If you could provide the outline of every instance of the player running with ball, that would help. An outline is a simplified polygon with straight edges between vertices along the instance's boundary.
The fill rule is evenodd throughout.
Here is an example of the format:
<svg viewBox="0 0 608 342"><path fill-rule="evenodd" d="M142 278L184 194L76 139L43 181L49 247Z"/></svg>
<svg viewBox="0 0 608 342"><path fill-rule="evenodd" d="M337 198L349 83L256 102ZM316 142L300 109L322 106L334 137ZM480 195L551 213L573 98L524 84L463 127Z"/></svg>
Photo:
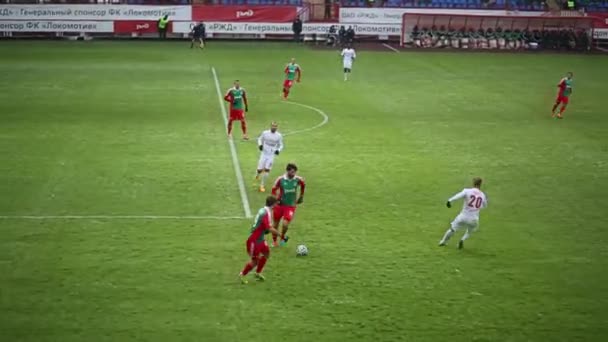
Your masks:
<svg viewBox="0 0 608 342"><path fill-rule="evenodd" d="M268 232L272 232L274 234L279 234L272 226L272 211L277 203L277 199L272 196L268 196L266 199L265 207L259 210L255 218L254 223L251 229L251 233L246 243L247 252L251 259L245 266L239 275L240 279L243 284L247 284L248 282L245 277L254 268L256 268L255 279L262 281L266 279L261 273L270 255L269 247L264 237Z"/></svg>
<svg viewBox="0 0 608 342"><path fill-rule="evenodd" d="M459 242L458 248L462 249L464 245L464 241L469 238L470 234L477 229L479 222L479 211L487 206L487 199L485 194L480 189L482 183L482 179L478 177L473 179L473 188L466 188L457 194L453 196L447 201L446 206L451 209L451 202L460 199L464 197L463 208L460 214L452 221L451 226L445 233L438 246L445 246L454 233L461 228L466 228L467 230Z"/></svg>
<svg viewBox="0 0 608 342"><path fill-rule="evenodd" d="M354 61L356 58L356 53L354 49L352 48L350 44L347 47L342 50L341 55L343 59L343 61L344 81L348 81L348 75L351 73L352 69L352 65Z"/></svg>
<svg viewBox="0 0 608 342"><path fill-rule="evenodd" d="M277 179L272 189L272 194L277 197L279 203L274 209L273 215L274 221L274 227L277 231L282 218L281 245L283 245L288 241L287 232L296 210L296 204L303 204L303 198L305 190L305 183L303 178L296 175L298 168L294 163L288 163L286 169L286 173ZM273 232L273 246L276 247L279 245L277 241L278 234ZM299 198L297 193L298 187L300 191Z"/></svg>
<svg viewBox="0 0 608 342"><path fill-rule="evenodd" d="M228 136L232 138L232 131L233 121L240 121L244 140L248 140L247 131L247 126L245 116L245 114L248 110L248 105L246 93L244 89L240 87L240 83L239 80L235 80L233 87L228 90L224 97L224 100L230 103L230 109L228 125L227 126Z"/></svg>
<svg viewBox="0 0 608 342"><path fill-rule="evenodd" d="M265 182L271 170L275 156L278 156L283 149L283 139L282 134L277 131L279 125L275 122L272 122L270 130L264 130L258 139L258 147L261 152L259 160L255 179L257 186L257 181L261 179L259 187L259 192L265 192Z"/></svg>
<svg viewBox="0 0 608 342"><path fill-rule="evenodd" d="M295 63L295 58L292 58L290 63L285 67L284 71L286 78L283 84L283 88L282 95L285 100L287 99L291 88L293 85L294 80L299 83L301 79L301 69L299 65Z"/></svg>
<svg viewBox="0 0 608 342"><path fill-rule="evenodd" d="M573 79L573 72L568 72L566 76L560 80L557 86L559 89L557 98L555 103L552 109L552 117L556 116L555 112L559 105L562 104L562 106L557 116L558 119L562 119L567 106L569 102L569 98L572 93Z"/></svg>

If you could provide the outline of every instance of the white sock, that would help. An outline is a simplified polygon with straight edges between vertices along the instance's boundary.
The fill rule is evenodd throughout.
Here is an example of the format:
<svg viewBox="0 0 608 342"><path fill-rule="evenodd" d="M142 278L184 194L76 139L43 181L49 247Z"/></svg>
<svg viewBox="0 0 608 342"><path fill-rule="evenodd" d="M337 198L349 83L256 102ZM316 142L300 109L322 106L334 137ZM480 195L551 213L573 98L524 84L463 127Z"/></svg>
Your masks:
<svg viewBox="0 0 608 342"><path fill-rule="evenodd" d="M451 237L454 233L454 231L450 228L449 228L444 235L441 241L441 243L446 243Z"/></svg>
<svg viewBox="0 0 608 342"><path fill-rule="evenodd" d="M471 232L468 228L466 232L461 239L461 241L464 241L470 237L470 232Z"/></svg>
<svg viewBox="0 0 608 342"><path fill-rule="evenodd" d="M348 74L346 73L344 73L344 79L345 81L348 80Z"/></svg>
<svg viewBox="0 0 608 342"><path fill-rule="evenodd" d="M268 175L268 173L267 172L263 172L262 174L261 181L261 185L262 187L265 186L265 182Z"/></svg>

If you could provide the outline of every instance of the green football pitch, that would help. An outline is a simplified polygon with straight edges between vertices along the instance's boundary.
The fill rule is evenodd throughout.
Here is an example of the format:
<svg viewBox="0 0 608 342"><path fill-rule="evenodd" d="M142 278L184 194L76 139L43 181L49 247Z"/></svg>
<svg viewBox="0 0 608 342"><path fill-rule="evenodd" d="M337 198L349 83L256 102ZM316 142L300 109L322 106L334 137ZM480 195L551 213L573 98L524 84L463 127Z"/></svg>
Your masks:
<svg viewBox="0 0 608 342"><path fill-rule="evenodd" d="M608 58L601 56L534 54L400 53L389 51L359 51L351 80L343 82L339 53L282 43L212 43L206 51L190 50L187 42L4 42L0 46L0 339L4 341L522 341L601 341L608 332L608 267L606 199L608 192L608 131L607 100ZM247 260L245 242L250 228L225 128L212 69L216 70L222 93L238 78L250 96L249 129L254 137L276 119L285 135L285 149L270 177L280 176L286 162L295 161L307 183L306 201L297 211L287 246L273 250L265 271L266 282L241 285L236 276ZM481 215L481 226L461 251L456 248L456 236L445 249L436 245L460 207L444 208L447 198L469 184L472 176L482 176L490 204ZM244 178L244 192L253 213L263 205L264 195L257 192L252 183L259 152L255 143L235 140L235 157ZM564 121L549 118L558 80L570 69L575 73L574 93ZM302 83L295 85L289 103L280 99L283 66L293 56L303 68ZM311 255L297 259L294 248L306 243Z"/></svg>

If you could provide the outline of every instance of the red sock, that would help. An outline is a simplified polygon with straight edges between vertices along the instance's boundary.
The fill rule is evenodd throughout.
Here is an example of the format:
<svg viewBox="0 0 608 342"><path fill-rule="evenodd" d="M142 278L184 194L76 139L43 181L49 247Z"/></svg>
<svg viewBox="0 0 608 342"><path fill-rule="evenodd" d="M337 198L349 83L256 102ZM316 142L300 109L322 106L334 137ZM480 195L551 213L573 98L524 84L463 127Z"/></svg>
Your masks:
<svg viewBox="0 0 608 342"><path fill-rule="evenodd" d="M231 134L232 130L233 120L229 120L227 130L228 128L228 134Z"/></svg>
<svg viewBox="0 0 608 342"><path fill-rule="evenodd" d="M245 120L241 120L241 128L244 136L245 135L247 134L247 125Z"/></svg>
<svg viewBox="0 0 608 342"><path fill-rule="evenodd" d="M274 234L272 234L273 236L272 235L273 242L277 242L278 235Z"/></svg>
<svg viewBox="0 0 608 342"><path fill-rule="evenodd" d="M246 264L244 268L241 272L242 275L247 275L254 267L254 266L253 262L250 262Z"/></svg>
<svg viewBox="0 0 608 342"><path fill-rule="evenodd" d="M564 113L566 109L566 106L562 106L560 110L560 115Z"/></svg>
<svg viewBox="0 0 608 342"><path fill-rule="evenodd" d="M284 92L284 98L287 98L289 93L289 90L285 88L283 92Z"/></svg>
<svg viewBox="0 0 608 342"><path fill-rule="evenodd" d="M264 256L262 256L258 261L256 272L259 273L261 273L267 261L267 258Z"/></svg>
<svg viewBox="0 0 608 342"><path fill-rule="evenodd" d="M281 235L281 240L285 240L285 234L284 231Z"/></svg>
<svg viewBox="0 0 608 342"><path fill-rule="evenodd" d="M552 112L556 112L555 111L559 105L557 102L553 107Z"/></svg>

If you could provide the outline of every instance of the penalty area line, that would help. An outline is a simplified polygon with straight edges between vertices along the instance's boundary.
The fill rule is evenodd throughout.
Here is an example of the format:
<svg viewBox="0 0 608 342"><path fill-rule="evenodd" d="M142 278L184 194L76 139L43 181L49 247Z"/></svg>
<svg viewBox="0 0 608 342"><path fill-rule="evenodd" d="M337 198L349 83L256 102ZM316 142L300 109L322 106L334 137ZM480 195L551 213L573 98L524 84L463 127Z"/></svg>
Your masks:
<svg viewBox="0 0 608 342"><path fill-rule="evenodd" d="M401 52L397 49L388 44L384 43L382 45L387 48L397 53Z"/></svg>
<svg viewBox="0 0 608 342"><path fill-rule="evenodd" d="M233 220L244 219L244 217L214 216L195 216L197 215L176 216L166 215L168 216L158 215L0 215L0 219L13 220Z"/></svg>
<svg viewBox="0 0 608 342"><path fill-rule="evenodd" d="M252 218L251 210L245 186L244 181L237 154L235 145L233 139L229 138L228 141L235 173L237 181L244 212L246 218ZM221 110L221 115L225 124L224 128L226 128L228 124L227 114L221 90L220 85L219 79L215 68L213 66L211 69L212 72L219 103Z"/></svg>

